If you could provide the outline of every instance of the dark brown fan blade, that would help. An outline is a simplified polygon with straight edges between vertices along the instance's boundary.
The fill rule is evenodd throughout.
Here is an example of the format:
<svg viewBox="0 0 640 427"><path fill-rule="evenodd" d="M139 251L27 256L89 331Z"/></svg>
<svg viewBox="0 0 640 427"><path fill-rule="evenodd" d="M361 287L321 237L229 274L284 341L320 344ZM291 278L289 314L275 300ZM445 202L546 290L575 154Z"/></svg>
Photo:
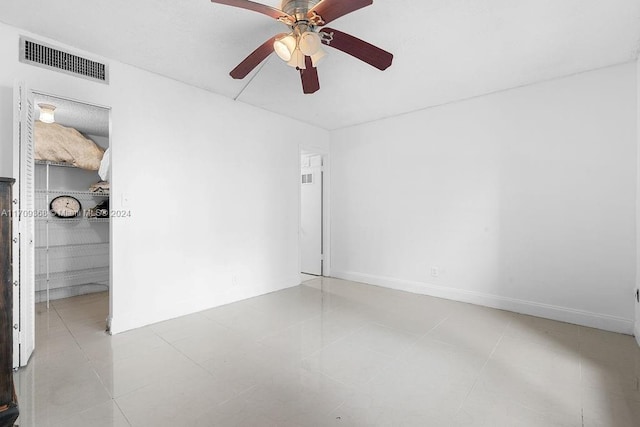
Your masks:
<svg viewBox="0 0 640 427"><path fill-rule="evenodd" d="M392 54L366 42L343 32L329 28L324 28L319 31L328 35L322 38L322 43L342 51L363 61L381 70L385 70L392 64L393 56Z"/></svg>
<svg viewBox="0 0 640 427"><path fill-rule="evenodd" d="M314 93L320 89L319 80L317 70L313 65L311 57L307 56L305 58L305 63L306 69L301 69L299 70L301 77L304 94L310 94Z"/></svg>
<svg viewBox="0 0 640 427"><path fill-rule="evenodd" d="M210 0L214 3L217 3L250 10L258 12L264 14L273 18L278 19L284 17L295 20L286 13L278 9L259 3L254 2L247 0Z"/></svg>
<svg viewBox="0 0 640 427"><path fill-rule="evenodd" d="M280 33L265 42L254 51L229 73L235 79L242 79L247 76L250 72L268 57L274 50L273 45L276 39L285 35L285 33Z"/></svg>
<svg viewBox="0 0 640 427"><path fill-rule="evenodd" d="M315 14L320 15L321 21L316 21L316 25L320 26L325 25L338 18L354 11L373 4L373 0L323 0L308 12L308 18L313 21Z"/></svg>

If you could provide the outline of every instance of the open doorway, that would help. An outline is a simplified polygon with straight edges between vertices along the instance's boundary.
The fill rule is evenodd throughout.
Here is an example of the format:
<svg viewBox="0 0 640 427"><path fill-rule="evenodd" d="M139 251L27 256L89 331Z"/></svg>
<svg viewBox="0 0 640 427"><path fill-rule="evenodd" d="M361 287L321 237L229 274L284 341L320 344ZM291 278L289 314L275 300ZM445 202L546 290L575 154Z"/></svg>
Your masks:
<svg viewBox="0 0 640 427"><path fill-rule="evenodd" d="M110 183L110 109L74 100L20 88L23 103L18 127L22 130L14 148L19 157L14 165L19 172L19 199L21 215L18 220L20 233L18 253L19 301L14 317L19 319L19 337L13 339L20 344L14 347L14 367L25 366L28 362L32 352L38 348L35 326L49 326L61 317L70 304L83 304L87 319L74 319L85 328L90 324L98 332L108 329L111 310L110 286L111 268Z"/></svg>
<svg viewBox="0 0 640 427"><path fill-rule="evenodd" d="M301 281L305 281L324 274L324 242L323 211L324 187L323 154L302 150L301 155L300 183L301 187L300 225L300 250L301 256L300 265Z"/></svg>

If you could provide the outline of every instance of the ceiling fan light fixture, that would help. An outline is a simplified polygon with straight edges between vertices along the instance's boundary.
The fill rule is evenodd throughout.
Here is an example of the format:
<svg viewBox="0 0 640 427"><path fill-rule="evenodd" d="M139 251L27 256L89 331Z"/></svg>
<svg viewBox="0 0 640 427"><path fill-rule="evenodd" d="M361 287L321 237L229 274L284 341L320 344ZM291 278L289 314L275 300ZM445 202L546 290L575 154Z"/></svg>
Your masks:
<svg viewBox="0 0 640 427"><path fill-rule="evenodd" d="M294 67L300 69L306 69L305 58L305 56L298 47L294 51L290 60L287 64L292 67Z"/></svg>
<svg viewBox="0 0 640 427"><path fill-rule="evenodd" d="M319 63L323 61L327 54L324 49L320 48L317 52L312 55L311 54L312 63L314 67L317 67Z"/></svg>
<svg viewBox="0 0 640 427"><path fill-rule="evenodd" d="M300 35L299 43L299 47L303 54L307 56L313 56L321 47L321 41L320 37L317 33L310 31L306 31Z"/></svg>
<svg viewBox="0 0 640 427"><path fill-rule="evenodd" d="M55 118L54 114L56 107L50 104L46 104L42 103L43 104L38 104L40 111L39 115L39 119L41 122L50 124L55 122Z"/></svg>
<svg viewBox="0 0 640 427"><path fill-rule="evenodd" d="M291 60L293 53L296 48L296 39L293 34L289 34L277 40L274 43L274 50L276 53L282 60L287 62Z"/></svg>
<svg viewBox="0 0 640 427"><path fill-rule="evenodd" d="M264 14L289 27L289 33L280 33L271 37L264 42L234 68L229 74L234 79L242 79L246 77L275 52L284 62L298 70L302 83L303 94L312 94L320 89L316 65L321 62L326 54L323 49L324 45L337 49L382 71L392 66L393 54L348 34L325 26L331 22L343 16L372 4L373 0L282 0L280 9L256 2L256 0L210 0L214 3L245 9Z"/></svg>

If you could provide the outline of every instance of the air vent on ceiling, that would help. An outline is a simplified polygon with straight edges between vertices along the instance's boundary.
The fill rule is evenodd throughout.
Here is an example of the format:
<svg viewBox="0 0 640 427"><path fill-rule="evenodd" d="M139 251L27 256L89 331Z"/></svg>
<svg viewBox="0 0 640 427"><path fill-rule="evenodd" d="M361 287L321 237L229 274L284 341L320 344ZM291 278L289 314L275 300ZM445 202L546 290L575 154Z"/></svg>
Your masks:
<svg viewBox="0 0 640 427"><path fill-rule="evenodd" d="M36 41L21 36L20 41L20 60L21 62L63 72L68 74L85 78L90 80L108 84L108 66L102 63L69 53Z"/></svg>

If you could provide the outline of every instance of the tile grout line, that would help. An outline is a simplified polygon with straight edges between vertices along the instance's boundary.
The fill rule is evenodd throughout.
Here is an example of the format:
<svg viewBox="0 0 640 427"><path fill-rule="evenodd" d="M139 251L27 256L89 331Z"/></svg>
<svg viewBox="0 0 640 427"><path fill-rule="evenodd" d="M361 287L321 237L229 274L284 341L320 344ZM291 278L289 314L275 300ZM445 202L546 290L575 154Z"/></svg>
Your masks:
<svg viewBox="0 0 640 427"><path fill-rule="evenodd" d="M325 349L330 346L347 339L365 328L369 325L376 325L398 331L410 333L407 331L381 324L374 320L364 320L362 325L350 333L327 344L302 358L302 360L306 360L318 354ZM391 359L386 365L389 366L398 361L400 357L408 352L417 345L417 343L450 317L450 314L442 319L425 333L421 334L413 334L417 337L414 343L409 346L406 351ZM322 371L317 371L317 373L355 392L360 392L362 387L374 380L377 376L381 374L380 372L361 385L354 385L346 383ZM348 402L344 401L328 412L327 415L332 415ZM389 357L388 355L366 347L362 348L382 356ZM321 314L290 326L292 327L310 320L316 317L321 317ZM330 312L336 310L334 307ZM310 370L311 373L316 370Z"/></svg>
<svg viewBox="0 0 640 427"><path fill-rule="evenodd" d="M415 359L418 364L421 360L411 357L424 347L420 344L424 340L427 344L431 341L443 343L460 348L468 347L465 344L473 343L475 340L453 341L459 344L452 344L446 341L448 335L454 336L458 333L453 329L448 328L441 326L450 319L458 320L462 320L461 329L467 329L477 321L482 320L484 316L479 317L473 316L464 316L458 319L458 314L463 314L466 312L455 309L451 310L447 313L440 312L440 319L434 316L436 322L426 321L422 321L412 318L408 319L402 318L395 319L391 317L387 318L387 314L402 314L402 312L388 309L375 303L377 300L371 305L367 305L366 302L345 306L334 307L326 312L322 311L310 317L306 317L309 312L306 308L307 303L314 304L319 302L316 297L308 300L304 295L300 301L306 305L303 311L298 310L292 312L281 320L288 319L293 322L284 328L280 327L286 324L282 322L274 322L276 332L274 334L301 326L302 325L307 333L303 335L305 339L309 335L316 340L311 344L322 344L318 349L310 353L307 351L300 351L300 349L306 347L312 349L315 345L310 346L294 345L290 348L286 346L280 351L274 352L274 358L287 357L283 361L292 361L291 367L285 362L287 375L292 371L296 376L298 373L306 378L306 372L316 375L320 378L324 378L334 383L333 389L340 392L340 394L335 393L335 398L323 406L322 416L338 416L344 409L351 414L351 408L361 413L361 408L351 405L352 398L364 396L369 394L367 385L370 389L372 384L383 387L394 381L395 375L402 370L402 362ZM496 361L502 361L503 351L505 344L509 350L512 344L518 342L511 339L515 338L530 341L526 335L514 335L514 332L518 333L520 332L518 319L509 317L501 319L497 318L487 318L487 321L492 320L501 320L500 323L490 322L488 324L492 330L487 330L487 336L477 338L490 342L492 340L486 339L488 335L495 340L494 345L489 349L485 345L483 349L472 346L468 350L476 354L480 357L473 362L474 369L469 372L464 383L455 401L460 399L460 403L451 407L447 412L451 414L452 420L456 420L462 416L469 416L474 418L476 414L476 399L482 392L491 391L492 387L485 389L486 382L488 377L492 377ZM98 312L89 306L77 312L69 310L70 306L61 304L51 304L51 319L54 314L60 319L60 326L55 325L56 328L51 336L58 336L54 334L68 333L72 339L66 340L64 349L69 353L75 343L82 352L76 354L79 361L85 359L89 361L90 367L94 366L93 369L94 373L102 371L102 360L110 360L118 356L121 352L115 354L107 353L101 350L101 346L95 347L93 344L94 340L104 343L105 340L99 335L92 331L99 331L99 320L95 320L94 324L90 324L83 316ZM373 356L372 360L375 360L375 355L384 356L378 358L378 364L372 364L374 369L369 371L370 378L364 377L365 381L352 381L348 378L363 378L363 376L355 377L346 376L348 384L331 376L336 374L340 377L341 370L327 369L324 358L320 358L318 363L299 363L317 355L327 348L339 342L341 347L346 344L353 345L355 349L359 348L366 349ZM194 323L195 329L190 328L190 331L184 339L196 342L203 341L201 337L210 336L212 341L215 341L216 334L211 333L206 335L211 328L215 325L232 332L245 342L262 346L266 350L267 346L272 349L279 350L281 346L277 346L277 341L270 341L268 345L264 343L267 337L266 333L244 333L240 330L228 326L204 315L202 318L198 317L197 321L212 321L210 326L208 322L202 325ZM220 346L212 342L214 353L197 351L191 355L195 358L190 357L178 348L179 344L185 352L191 354L188 347L180 344L180 340L169 341L178 331L171 324L169 329L164 329L167 340L155 330L148 325L144 328L152 332L148 338L156 337L161 339L155 345L168 344L167 348L171 348L175 351L176 355L180 354L183 358L184 362L188 360L195 366L203 368L203 364L212 358L216 360L216 356L221 347L226 353L227 348L235 348L235 344L230 346L226 345ZM232 405L226 410L234 410L235 402L255 402L254 394L250 394L258 387L260 390L273 381L277 381L280 370L266 368L264 371L268 374L267 378L257 374L249 376L251 386L244 386L241 384L250 384L246 381L238 383L241 387L234 386L234 390L240 390L234 392L232 396L216 403L216 406L224 405L232 401ZM595 361L592 368L589 363L591 355L595 348L591 349L594 343L584 338L591 337L592 341L599 337L585 334L581 328L578 333L578 363L580 383L582 386L586 386L585 382L588 378L593 381L591 377L600 371L594 371L599 367L605 367L605 365L596 365ZM320 335L316 332L321 332L329 328L329 323L325 326L323 321L320 328L316 327L317 318L321 320L325 313L341 312L343 308L347 308L349 312L358 313L358 317L355 323L351 317L343 317L343 321L333 321L331 326L338 327L343 324L351 327L337 330L342 333L347 332L344 336L333 334L338 339L327 340L323 339L324 333ZM557 340L562 343L570 343L573 341L567 339L563 333L551 334L546 328L542 328L538 331L536 327L532 328L536 332L535 339L539 335L547 340L541 343L535 342L536 346L539 344L541 349L546 349L544 362L546 362L546 354L556 357L555 347L550 345L552 339ZM386 346L381 346L374 340L370 339L377 336L368 332L375 331L379 327L392 332L398 332L398 335L393 334L396 339L391 341L391 344L396 343L396 345ZM595 419L594 414L587 412L590 407L585 405L592 399L585 400L584 393L581 393L581 424L575 424L584 426L586 422L585 417L587 413L590 413L590 423ZM108 400L89 407L85 407L78 411L71 414L69 419L73 419L88 416L88 412L101 405L107 406ZM227 378L227 373L223 365L218 365L214 363L211 370L206 369L208 376L213 376L217 378L221 373L222 378ZM517 403L517 407L521 406L536 413L544 412L545 408L541 409L533 404L538 401L535 398L531 399L526 399L524 403ZM115 349L120 349L120 345L124 344L128 346L130 343L140 346L138 336L134 334L133 339L125 337L125 341L115 340L117 346ZM410 328L413 325L423 325L429 328L426 332L411 333L406 328ZM131 422L126 415L114 397L111 398L112 403L115 403L114 407L117 407L126 422L131 426ZM573 418L573 422L577 421L577 405L572 404L564 409L572 409L571 414ZM249 355L251 351L246 349L254 347L247 347L235 352L244 356ZM49 321L45 318L39 330L47 334L46 326ZM609 343L608 336L601 337L602 345L606 347ZM41 354L47 358L49 354L48 347L43 345L42 349L47 351ZM497 390L501 398L509 399L509 395L501 392ZM292 336L294 340L298 335L302 338L302 334L298 334L296 329ZM194 359L202 360L201 354L206 356L207 361L198 362ZM384 399L386 391L382 387L380 396ZM231 372L233 378L241 371L235 370ZM250 331L262 331L263 329L251 327ZM263 364L258 363L250 363L257 368ZM242 410L249 411L253 410L249 405ZM108 372L105 371L105 380L110 379ZM133 420L136 421L136 414L130 412ZM488 363L492 363L492 369L487 371ZM280 305L270 308L277 312ZM127 407L127 401L122 400L123 404L122 407ZM249 307L257 312L261 311L256 307ZM410 320L410 323L398 322L402 320ZM600 353L596 351L596 356L600 361ZM575 352L574 346L570 346L570 351ZM344 355L348 358L350 358L348 350ZM311 328L304 327L309 322ZM469 336L474 339L473 335L480 335L473 333ZM70 328L74 328L75 334L71 332ZM124 353L131 357L128 350ZM42 338L47 339L48 335L43 335ZM627 354L621 354L616 360ZM249 357L249 362L253 362L253 358ZM298 379L294 379L296 383L303 378ZM353 412L353 415L364 415ZM119 398L130 393L126 393L118 397ZM105 385L98 374L99 380ZM483 357L484 359L483 363L479 364ZM529 368L537 366L535 365L529 365ZM215 316L216 318L223 319L223 317ZM253 319L253 321L259 321L259 319ZM455 326L459 322L453 322ZM444 330L445 334L439 334ZM623 358L626 362L628 357ZM522 369L528 370L526 366ZM385 332L381 331L384 337ZM330 373L330 374L323 372L323 370ZM559 409L555 408L554 413ZM105 387L109 392L109 387ZM492 358L496 355L497 359ZM473 395L474 399L469 398ZM305 316L303 319L301 313ZM536 357L534 361L539 360ZM74 320L77 316L78 320Z"/></svg>
<svg viewBox="0 0 640 427"><path fill-rule="evenodd" d="M130 420L115 398L112 398L113 403L114 403L122 415L125 419L125 420L129 425L131 427L133 426L132 422Z"/></svg>
<svg viewBox="0 0 640 427"><path fill-rule="evenodd" d="M403 353L398 355L388 363L391 365L399 360L402 355L406 354L416 347L419 341L426 337L429 333L435 329L452 316L449 314L432 327L426 332L422 334L416 334L418 337L414 343ZM362 391L362 387L367 385L381 374L381 372L371 378L363 384L354 386L344 383L324 373L319 373L353 390L358 393ZM348 403L345 401L328 413L328 415L332 416L344 406ZM364 328L366 324L356 330L351 335ZM367 349L375 353L384 355L374 350ZM390 327L390 329L399 330L399 329ZM334 343L339 341L341 339L334 341ZM379 324L375 322L371 322L374 324ZM385 325L380 325L386 327ZM402 330L403 332L407 331ZM342 339L347 337L343 337Z"/></svg>
<svg viewBox="0 0 640 427"><path fill-rule="evenodd" d="M165 342L172 348L187 359L205 371L210 377L214 379L216 378L215 374L206 368L199 362L190 357L168 340L150 327L151 332ZM254 384L240 391L233 391L233 396L218 403L216 406L221 406L236 398L240 398L246 401L245 395L260 385L258 384ZM218 326L227 330L233 333L243 333L243 332L229 327L203 314L204 317ZM253 340L257 345L265 345L260 343L261 339ZM183 339L187 339L191 337L189 336L181 338ZM296 322L296 324L303 322L303 321L300 322ZM205 361L201 363L207 362Z"/></svg>
<svg viewBox="0 0 640 427"><path fill-rule="evenodd" d="M297 320L290 325L282 329L271 334L254 340L257 345L266 345L261 342L269 336L288 330L308 322L316 318L320 318L325 313L323 312L316 315ZM180 350L154 330L151 329L153 333L182 355L195 364L207 372L211 377L215 378L214 374L205 368L198 362L193 359ZM255 384L239 392L234 392L234 396L218 404L218 406L222 405L235 398L239 398L246 400L245 395L252 390L259 386ZM217 325L232 332L243 334L243 331L237 330L219 322L203 313L203 316ZM357 330L326 345L301 359L303 360L308 358L330 345L341 340L363 328L366 325L363 325ZM322 372L317 373L328 378L346 387L350 388L352 387ZM259 312L268 313L268 311L265 311L250 303L248 304L251 308ZM339 407L345 402L327 413L329 414ZM327 312L332 312L337 310L337 308L333 308Z"/></svg>
<svg viewBox="0 0 640 427"><path fill-rule="evenodd" d="M66 319L58 311L55 304L51 304L51 306L63 323L65 327L82 353L84 357L89 364L91 370L105 390L110 398L111 402L116 405L121 414L125 419L129 426L133 426L126 415L117 402L115 397L111 393L101 377L95 369L91 361L84 348L80 344L76 337L69 328ZM78 412L65 419L70 419L71 417L82 413L103 404L104 402L97 404L90 408L88 408L83 411Z"/></svg>
<svg viewBox="0 0 640 427"><path fill-rule="evenodd" d="M389 366L399 361L401 357L407 354L414 348L418 345L418 342L428 335L432 331L449 318L451 316L447 316L426 332L423 335L415 334L418 338L403 352L394 357L387 355L376 350L356 344L356 346L361 347L378 355L388 357L386 358L392 359L386 364ZM373 376L367 381L361 385L365 386L382 374L382 370L379 370L378 373ZM396 328L392 328L375 322L375 321L370 323L380 326L404 332L407 332ZM358 330L365 328L364 326Z"/></svg>
<svg viewBox="0 0 640 427"><path fill-rule="evenodd" d="M462 401L456 412L457 414L461 411L468 399L471 394L475 388L483 372L485 371L486 367L505 336L506 332L512 323L513 321L512 319L505 327L499 338L494 346L492 350L489 354L482 367L478 373L472 385Z"/></svg>

